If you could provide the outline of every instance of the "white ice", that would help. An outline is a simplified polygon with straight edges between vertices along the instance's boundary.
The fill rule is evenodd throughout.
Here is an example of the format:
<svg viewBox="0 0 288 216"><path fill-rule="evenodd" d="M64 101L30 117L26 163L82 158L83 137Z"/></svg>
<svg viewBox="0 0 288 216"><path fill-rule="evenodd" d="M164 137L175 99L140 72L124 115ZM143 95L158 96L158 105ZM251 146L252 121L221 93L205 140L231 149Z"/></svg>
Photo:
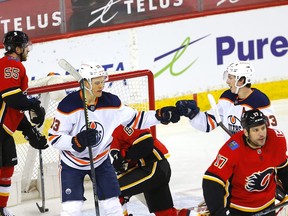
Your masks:
<svg viewBox="0 0 288 216"><path fill-rule="evenodd" d="M186 118L183 117L177 124L161 125L157 125L157 137L166 145L170 152L171 156L169 159L172 170L172 175L170 185L174 200L175 207L179 208L196 206L203 199L201 187L202 177L203 174L214 158L218 150L223 143L223 135L225 132L219 127L211 133L204 133L196 130L191 127ZM33 216L37 215L54 216L59 215L61 207L60 198L46 200L45 206L50 210L45 213L40 213L36 205L36 201L41 206L42 204L41 199L25 201L19 205L8 208L17 216ZM282 100L271 101L278 120L279 129L285 132L286 137L288 137L288 99L284 99ZM128 208L129 212L133 214L133 216L147 216L151 215L143 203L135 197L130 200ZM84 212L83 216L90 216L95 215L94 201L91 189L87 190L85 194L87 200L84 205Z"/></svg>

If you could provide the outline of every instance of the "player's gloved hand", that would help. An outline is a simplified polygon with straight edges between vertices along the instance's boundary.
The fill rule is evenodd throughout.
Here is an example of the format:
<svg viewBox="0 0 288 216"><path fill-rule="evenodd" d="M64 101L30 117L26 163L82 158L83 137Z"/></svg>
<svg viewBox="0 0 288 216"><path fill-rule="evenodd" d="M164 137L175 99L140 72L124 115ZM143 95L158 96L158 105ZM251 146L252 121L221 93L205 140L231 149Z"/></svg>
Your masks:
<svg viewBox="0 0 288 216"><path fill-rule="evenodd" d="M33 99L29 99L31 104L31 109L29 111L30 119L32 123L36 124L38 128L41 127L45 119L45 114L46 114L45 110L41 105L40 107L41 102L37 99L35 98L31 98Z"/></svg>
<svg viewBox="0 0 288 216"><path fill-rule="evenodd" d="M22 132L26 140L28 140L30 145L34 148L37 149L45 149L49 147L47 140L44 135L40 134L40 133L35 126L31 126L26 130Z"/></svg>
<svg viewBox="0 0 288 216"><path fill-rule="evenodd" d="M275 198L279 201L281 202L285 197L286 195L285 189L284 189L282 184L280 180L278 178L276 181L276 185Z"/></svg>
<svg viewBox="0 0 288 216"><path fill-rule="evenodd" d="M118 150L114 149L110 151L110 153L113 159L114 159L113 161L113 165L117 174L123 173L123 172L127 171L128 167L128 163L125 159L124 156L122 156L121 152Z"/></svg>
<svg viewBox="0 0 288 216"><path fill-rule="evenodd" d="M161 122L163 124L169 124L170 122L175 123L179 121L180 119L180 114L176 108L177 107L171 106L167 106L156 110L155 116L157 120Z"/></svg>
<svg viewBox="0 0 288 216"><path fill-rule="evenodd" d="M179 112L181 116L182 115L189 118L189 119L193 119L199 112L200 110L195 101L193 100L179 100L178 102L177 100L176 107Z"/></svg>
<svg viewBox="0 0 288 216"><path fill-rule="evenodd" d="M79 132L76 136L72 137L71 143L72 141L72 147L75 151L80 152L84 151L87 146L92 146L96 144L97 142L96 135L97 137L97 130L89 128L90 129Z"/></svg>

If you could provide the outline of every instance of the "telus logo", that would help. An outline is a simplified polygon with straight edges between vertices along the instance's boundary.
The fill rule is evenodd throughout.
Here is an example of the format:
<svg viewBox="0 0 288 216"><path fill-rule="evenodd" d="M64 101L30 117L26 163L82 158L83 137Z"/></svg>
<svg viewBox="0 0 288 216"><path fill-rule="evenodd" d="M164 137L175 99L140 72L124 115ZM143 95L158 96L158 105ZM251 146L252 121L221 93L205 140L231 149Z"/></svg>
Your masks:
<svg viewBox="0 0 288 216"><path fill-rule="evenodd" d="M244 41L235 41L234 37L228 36L225 36L216 38L217 54L217 65L222 65L225 57L236 52L238 56L238 59L244 61L248 60L263 59L264 57L264 52L270 52L273 56L277 57L281 57L287 54L288 50L288 43L287 39L283 36L278 36L272 39L268 38L259 39Z"/></svg>

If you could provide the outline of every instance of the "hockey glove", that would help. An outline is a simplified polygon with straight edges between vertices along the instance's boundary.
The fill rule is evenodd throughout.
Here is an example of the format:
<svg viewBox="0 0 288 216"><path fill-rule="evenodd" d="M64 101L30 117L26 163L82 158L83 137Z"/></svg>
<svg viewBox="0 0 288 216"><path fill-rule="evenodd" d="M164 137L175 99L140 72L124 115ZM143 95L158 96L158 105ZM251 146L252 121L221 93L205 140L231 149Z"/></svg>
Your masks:
<svg viewBox="0 0 288 216"><path fill-rule="evenodd" d="M22 132L26 140L28 140L30 145L34 148L37 149L45 149L49 147L47 140L44 135L40 134L36 127L32 127L32 126L28 129Z"/></svg>
<svg viewBox="0 0 288 216"><path fill-rule="evenodd" d="M97 130L88 128L90 129L79 132L76 136L73 137L71 141L72 143L72 147L75 151L80 152L84 151L87 146L92 146L96 144L97 142L96 135L97 137Z"/></svg>
<svg viewBox="0 0 288 216"><path fill-rule="evenodd" d="M284 189L282 184L280 180L278 178L276 181L276 187L275 198L279 201L281 202L285 197L286 195L285 189Z"/></svg>
<svg viewBox="0 0 288 216"><path fill-rule="evenodd" d="M193 100L179 100L178 102L177 100L176 107L179 112L181 116L182 115L189 118L189 119L193 119L199 112L200 110L195 101Z"/></svg>
<svg viewBox="0 0 288 216"><path fill-rule="evenodd" d="M32 123L36 124L38 128L41 127L45 119L45 113L46 115L45 109L41 106L40 105L41 102L35 98L31 98L33 99L30 99L31 105L31 109L29 111L30 119Z"/></svg>
<svg viewBox="0 0 288 216"><path fill-rule="evenodd" d="M113 165L117 174L120 174L126 171L127 171L128 167L128 163L122 155L119 150L116 150L114 149L110 151L110 153L113 159L114 159L113 161Z"/></svg>
<svg viewBox="0 0 288 216"><path fill-rule="evenodd" d="M180 119L180 114L176 108L177 107L171 106L167 106L156 110L155 116L157 120L161 122L163 124L169 124L170 122L175 123L179 121Z"/></svg>

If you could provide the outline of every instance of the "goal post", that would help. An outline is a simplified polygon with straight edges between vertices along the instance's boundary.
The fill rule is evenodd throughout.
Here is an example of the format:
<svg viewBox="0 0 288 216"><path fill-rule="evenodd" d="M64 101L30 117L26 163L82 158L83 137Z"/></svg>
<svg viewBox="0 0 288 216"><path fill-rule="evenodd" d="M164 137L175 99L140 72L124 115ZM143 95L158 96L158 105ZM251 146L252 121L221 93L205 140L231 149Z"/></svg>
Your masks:
<svg viewBox="0 0 288 216"><path fill-rule="evenodd" d="M152 72L148 70L138 70L140 71L122 72L116 73L109 75L109 79L105 84L104 91L114 93L120 98L122 102L138 110L155 110L155 104L154 81L154 76ZM73 79L71 75L53 75L29 82L29 87L27 91L28 97L35 97L39 99L46 112L45 120L40 130L46 137L48 135L48 131L52 123L53 118L59 102L68 94L79 89L79 83ZM14 135L17 150L18 162L15 168L15 172L21 173L21 192L28 194L35 189L40 192L39 186L37 186L37 182L39 183L39 158L38 150L32 148L24 138L21 132L17 131ZM42 151L43 160L43 164L47 169L59 161L59 151L50 146L49 148ZM44 172L45 186L50 181L47 181L47 171L49 176L49 170ZM45 189L47 199L54 197L49 195L49 189ZM156 135L156 130L154 126L151 129L154 136ZM53 174L58 175L58 170L54 170ZM25 195L25 199L29 199L29 196Z"/></svg>

